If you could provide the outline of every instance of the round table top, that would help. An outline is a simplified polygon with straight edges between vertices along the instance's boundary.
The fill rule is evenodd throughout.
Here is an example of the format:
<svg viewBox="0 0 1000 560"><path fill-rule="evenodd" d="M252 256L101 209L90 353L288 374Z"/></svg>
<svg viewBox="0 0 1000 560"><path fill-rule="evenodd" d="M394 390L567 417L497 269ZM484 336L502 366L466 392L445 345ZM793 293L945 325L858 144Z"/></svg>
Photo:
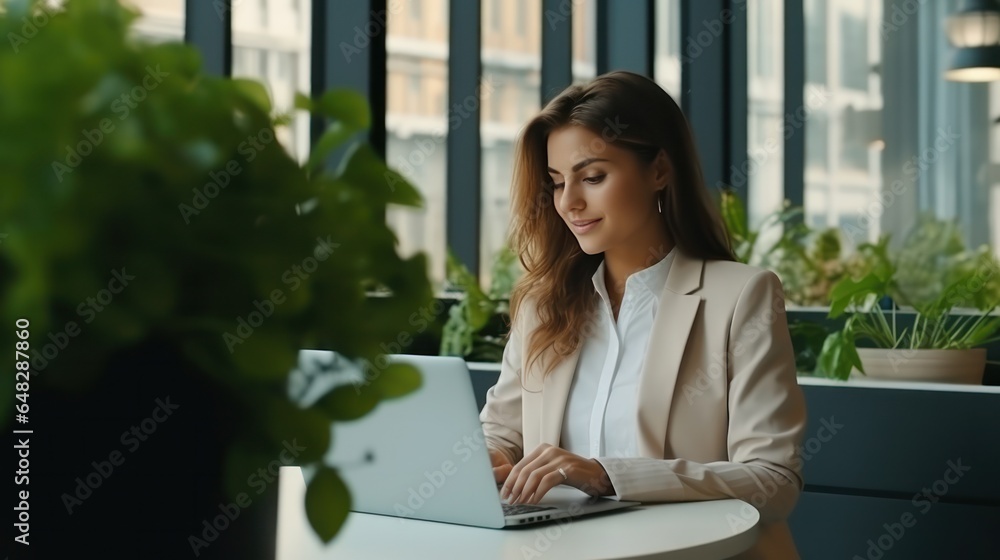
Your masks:
<svg viewBox="0 0 1000 560"><path fill-rule="evenodd" d="M305 483L298 468L281 468L276 560L305 560L325 558L386 560L423 558L446 559L521 559L540 558L556 560L617 559L721 559L731 557L751 547L757 539L759 513L750 504L734 499L691 502L648 504L567 520L500 529L484 528L363 513L351 512L333 541L325 546L311 529L304 511Z"/></svg>

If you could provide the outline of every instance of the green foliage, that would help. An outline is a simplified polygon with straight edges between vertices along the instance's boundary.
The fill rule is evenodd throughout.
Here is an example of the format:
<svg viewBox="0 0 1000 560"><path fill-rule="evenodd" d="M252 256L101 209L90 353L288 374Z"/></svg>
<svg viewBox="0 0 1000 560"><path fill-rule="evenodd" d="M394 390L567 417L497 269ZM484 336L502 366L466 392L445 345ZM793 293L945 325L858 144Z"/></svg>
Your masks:
<svg viewBox="0 0 1000 560"><path fill-rule="evenodd" d="M964 349L977 347L999 339L1000 317L990 315L1000 304L1000 278L995 277L1000 265L987 245L968 251L956 225L927 216L922 216L899 250L889 255L889 235L884 235L877 244L864 244L858 248L865 265L863 275L844 278L835 285L831 293L829 318L835 318L848 313L844 326L827 337L817 364L818 374L847 380L853 367L864 373L856 348L856 340L868 340L878 348L941 349ZM915 309L915 319L912 327L897 328L896 314L897 304ZM888 315L880 304L887 297L894 303ZM974 308L979 314L955 313L955 308Z"/></svg>
<svg viewBox="0 0 1000 560"><path fill-rule="evenodd" d="M329 421L362 416L382 399L405 395L420 384L416 371L389 370L354 394L331 393L306 410L289 402L284 389L300 348L326 347L352 359L376 360L380 342L394 340L412 312L433 301L424 253L403 260L396 252L396 239L383 220L386 204L421 205L419 192L386 165L365 142L350 141L368 128L372 117L365 97L351 90L335 89L314 100L300 94L296 105L331 122L303 167L275 141L275 127L289 121L287 115L274 115L264 86L253 81L217 78L204 73L197 50L180 43L151 44L129 37L136 13L111 0L72 0L31 37L22 37L23 19L43 9L38 1L15 0L0 15L0 36L22 38L0 52L0 176L3 180L0 215L0 319L9 327L19 317L30 318L34 344L73 322L81 331L35 380L55 385L84 387L100 375L111 353L150 338L169 341L209 382L226 386L233 398L235 423L245 430L229 451L226 486L233 493L249 473L277 458L283 441L305 443L307 461L318 461L330 446ZM346 516L350 497L335 471L326 469L310 485L305 502L311 523L323 540L331 540ZM108 286L115 270L134 277L100 312L84 316L80 305ZM274 310L245 337L236 327L266 301ZM0 415L9 420L13 384L0 384ZM339 147L346 154L335 171L323 165ZM392 298L367 297L372 290L388 291Z"/></svg>
<svg viewBox="0 0 1000 560"><path fill-rule="evenodd" d="M496 254L491 269L491 286L488 294L483 291L476 278L449 248L447 260L447 281L466 296L449 309L449 317L443 329L440 355L463 357L471 361L497 362L501 360L506 341L504 337L487 333L488 327L497 323L502 314L508 313L508 301L509 293L520 273L519 261L513 251L506 247Z"/></svg>
<svg viewBox="0 0 1000 560"><path fill-rule="evenodd" d="M790 206L786 200L784 206L766 216L757 230L749 229L745 206L733 189L728 188L721 190L719 202L721 214L728 230L738 261L772 270L781 278L787 301L804 306L825 305L832 285L856 266L853 260L842 258L840 230L833 228L814 230L802 221L803 208ZM768 246L762 246L767 233L774 228L780 228L778 239Z"/></svg>

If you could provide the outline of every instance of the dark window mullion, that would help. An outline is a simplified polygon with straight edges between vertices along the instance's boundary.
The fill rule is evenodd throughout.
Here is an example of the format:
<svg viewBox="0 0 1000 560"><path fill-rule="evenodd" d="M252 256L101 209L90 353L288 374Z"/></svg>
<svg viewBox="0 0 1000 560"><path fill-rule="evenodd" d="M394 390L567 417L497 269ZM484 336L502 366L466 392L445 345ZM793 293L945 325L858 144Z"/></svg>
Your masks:
<svg viewBox="0 0 1000 560"><path fill-rule="evenodd" d="M574 16L572 3L561 0L542 0L542 51L541 74L541 106L543 107L553 98L572 83L573 79L572 71L573 21ZM552 14L551 25L548 14Z"/></svg>
<svg viewBox="0 0 1000 560"><path fill-rule="evenodd" d="M360 92L368 98L372 119L372 125L368 139L376 151L384 155L385 151L386 67L386 0L312 0L311 96L317 97L332 88L349 88ZM314 143L328 126L324 119L314 119L311 128L311 137ZM339 162L346 147L331 155L331 162ZM357 29L366 30L364 42L359 44ZM369 35L368 30L376 31Z"/></svg>
<svg viewBox="0 0 1000 560"><path fill-rule="evenodd" d="M653 78L654 35L651 34L652 26L648 23L654 18L653 0L637 0L626 2L613 2L609 0L597 0L597 75L614 70L627 70Z"/></svg>
<svg viewBox="0 0 1000 560"><path fill-rule="evenodd" d="M750 156L748 150L748 121L749 117L748 60L747 6L745 1L736 6L733 0L725 0L725 4L734 18L726 27L729 32L725 34L727 47L725 65L723 72L725 82L724 95L728 96L723 124L728 128L728 140L723 162L724 168L723 177L727 178L728 184L732 185L741 199L748 202L748 185L746 180L738 181L735 176Z"/></svg>
<svg viewBox="0 0 1000 560"><path fill-rule="evenodd" d="M804 2L787 0L784 3L784 80L783 113L787 122L782 122L785 133L783 163L784 196L792 206L804 206L805 140L807 122L799 126L791 126L787 120L800 113L805 106L804 94L806 73L805 54L805 29Z"/></svg>
<svg viewBox="0 0 1000 560"><path fill-rule="evenodd" d="M728 0L683 0L681 6L681 38L682 108L693 129L706 185L711 188L724 184L731 184L730 154L732 134L728 113L731 109L729 98L735 93L726 90L729 80L726 75L728 61L730 57L729 38L732 32L728 25L721 23ZM717 36L705 29L707 24L720 30ZM738 94L746 96L746 88ZM710 37L710 41L703 40L705 36Z"/></svg>
<svg viewBox="0 0 1000 560"><path fill-rule="evenodd" d="M210 2L202 0L186 0L184 21L185 41L198 49L202 57L204 68L207 73L219 76L230 76L232 67L232 31L231 22L232 4L231 0L219 0Z"/></svg>
<svg viewBox="0 0 1000 560"><path fill-rule="evenodd" d="M481 3L477 1L453 0L450 3L448 79L448 117L446 193L446 242L459 260L478 278L480 269L481 161L481 109L480 80L482 72L481 51Z"/></svg>

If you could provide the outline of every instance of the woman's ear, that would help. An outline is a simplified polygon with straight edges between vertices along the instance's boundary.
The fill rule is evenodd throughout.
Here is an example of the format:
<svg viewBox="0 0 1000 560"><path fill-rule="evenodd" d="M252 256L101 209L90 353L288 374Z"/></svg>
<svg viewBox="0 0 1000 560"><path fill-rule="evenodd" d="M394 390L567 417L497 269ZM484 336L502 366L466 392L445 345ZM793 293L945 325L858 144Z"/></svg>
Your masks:
<svg viewBox="0 0 1000 560"><path fill-rule="evenodd" d="M675 183L675 177L673 165L665 149L661 149L654 160L652 167L652 178L654 189L658 191L666 185L670 185Z"/></svg>

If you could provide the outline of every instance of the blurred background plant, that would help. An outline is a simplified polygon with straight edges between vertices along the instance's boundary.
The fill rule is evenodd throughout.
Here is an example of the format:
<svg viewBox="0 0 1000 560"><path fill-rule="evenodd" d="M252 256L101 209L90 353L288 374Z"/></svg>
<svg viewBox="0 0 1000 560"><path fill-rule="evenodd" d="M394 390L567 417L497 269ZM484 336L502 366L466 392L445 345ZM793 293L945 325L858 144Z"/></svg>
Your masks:
<svg viewBox="0 0 1000 560"><path fill-rule="evenodd" d="M440 355L464 357L467 361L490 362L500 362L506 342L504 319L509 313L509 292L522 272L516 255L506 246L495 254L491 269L491 285L488 292L484 292L477 279L455 255L449 246L447 260L447 290L461 298L449 310L448 319L443 328Z"/></svg>
<svg viewBox="0 0 1000 560"><path fill-rule="evenodd" d="M203 71L198 50L179 42L147 43L128 32L138 13L114 0L74 0L57 10L37 0L8 0L0 11L0 36L21 38L0 51L0 175L3 179L0 213L4 236L0 251L0 320L10 328L20 318L31 319L32 399L43 400L43 390L86 393L123 351L154 341L185 364L182 371L228 396L208 409L221 425L202 426L192 441L232 426L222 446L228 450L220 481L231 500L246 487L246 474L270 463L294 437L304 446L299 464L320 464L330 445L330 422L361 417L384 399L403 395L420 385L419 373L404 365L390 366L360 386L336 388L305 409L291 402L285 391L300 348L327 348L351 359L372 362L382 354L380 343L394 340L413 312L433 301L425 253L402 259L383 216L387 204L421 206L419 191L386 165L364 138L372 117L364 94L334 89L315 99L299 96L297 106L330 123L302 166L277 143L274 131L287 117L273 114L266 88L256 81L213 77ZM309 485L305 504L310 522L323 541L330 541L347 516L350 498L334 467L321 467ZM80 409L92 416L72 418L64 433L80 428L79 441L91 438L88 422L133 405L125 387L106 410ZM81 314L81 304L107 288L115 270L135 278L91 316ZM39 349L73 322L83 331L40 366ZM6 424L12 418L13 383L0 384L0 412ZM259 309L267 317L240 336L239 321ZM178 453L172 468L177 473L190 471L191 455ZM47 22L31 36L22 36L27 21ZM342 160L335 173L327 160L341 148ZM214 465L203 464L197 473L216 473ZM115 515L130 515L135 508L121 506ZM318 265L300 272L306 258ZM369 297L378 290L393 297Z"/></svg>
<svg viewBox="0 0 1000 560"><path fill-rule="evenodd" d="M787 302L802 306L822 306L828 303L830 290L833 284L863 264L854 259L845 257L842 248L842 234L838 228L813 229L802 221L803 207L791 206L786 199L782 207L765 216L757 230L749 228L745 205L732 188L724 188L720 194L720 209L738 259L742 262L772 270L782 280Z"/></svg>

